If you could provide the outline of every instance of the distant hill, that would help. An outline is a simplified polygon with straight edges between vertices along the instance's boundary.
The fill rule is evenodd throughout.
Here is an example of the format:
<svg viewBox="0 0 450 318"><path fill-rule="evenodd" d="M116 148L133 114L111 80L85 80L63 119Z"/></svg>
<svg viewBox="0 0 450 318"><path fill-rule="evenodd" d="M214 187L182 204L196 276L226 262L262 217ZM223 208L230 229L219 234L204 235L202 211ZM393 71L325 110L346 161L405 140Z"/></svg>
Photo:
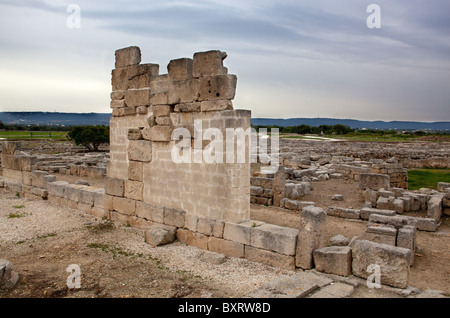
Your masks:
<svg viewBox="0 0 450 318"><path fill-rule="evenodd" d="M341 124L356 129L360 129L364 128L369 129L382 129L389 130L387 129L406 130L450 130L450 122L426 122L404 121L366 121L351 119L316 118L295 118L285 119L263 118L251 118L252 125L262 125L269 126L274 125L282 127L293 126L298 126L303 124L315 127L322 125L332 125Z"/></svg>
<svg viewBox="0 0 450 318"><path fill-rule="evenodd" d="M6 124L36 125L72 126L73 125L109 125L109 120L111 116L111 113L71 113L49 112L0 112L0 121Z"/></svg>
<svg viewBox="0 0 450 318"><path fill-rule="evenodd" d="M425 122L403 121L366 121L351 119L317 118L293 118L287 119L265 118L252 118L252 124L256 125L297 126L304 124L312 127L316 127L322 125L332 125L341 124L356 129L387 129L410 130L450 130L450 122ZM108 125L112 113L72 113L50 112L0 112L0 121L6 124L41 125L69 126L76 125Z"/></svg>

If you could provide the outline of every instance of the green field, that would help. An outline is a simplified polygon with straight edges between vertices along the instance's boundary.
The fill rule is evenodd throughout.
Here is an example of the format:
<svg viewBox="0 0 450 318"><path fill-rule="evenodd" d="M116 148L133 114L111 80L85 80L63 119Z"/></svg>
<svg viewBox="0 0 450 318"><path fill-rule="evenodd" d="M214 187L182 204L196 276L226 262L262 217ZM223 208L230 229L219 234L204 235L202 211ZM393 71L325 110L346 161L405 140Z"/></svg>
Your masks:
<svg viewBox="0 0 450 318"><path fill-rule="evenodd" d="M25 131L0 131L0 138L7 139L60 139L64 139L67 137L65 137L67 133L66 131L53 131L49 132L43 131L27 131L23 130Z"/></svg>
<svg viewBox="0 0 450 318"><path fill-rule="evenodd" d="M413 170L408 171L408 190L417 190L421 188L425 188L436 189L438 182L446 182L450 183L450 169L419 169Z"/></svg>

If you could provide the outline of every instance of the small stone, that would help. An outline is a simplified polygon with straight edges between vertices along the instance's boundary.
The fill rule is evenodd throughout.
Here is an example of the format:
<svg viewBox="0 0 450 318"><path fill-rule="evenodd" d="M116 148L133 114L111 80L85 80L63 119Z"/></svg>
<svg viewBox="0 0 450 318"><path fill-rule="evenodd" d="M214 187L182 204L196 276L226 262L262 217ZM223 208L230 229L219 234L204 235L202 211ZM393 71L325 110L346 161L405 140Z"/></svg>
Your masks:
<svg viewBox="0 0 450 318"><path fill-rule="evenodd" d="M344 199L343 195L337 194L336 194L332 196L332 200L337 201L343 201Z"/></svg>

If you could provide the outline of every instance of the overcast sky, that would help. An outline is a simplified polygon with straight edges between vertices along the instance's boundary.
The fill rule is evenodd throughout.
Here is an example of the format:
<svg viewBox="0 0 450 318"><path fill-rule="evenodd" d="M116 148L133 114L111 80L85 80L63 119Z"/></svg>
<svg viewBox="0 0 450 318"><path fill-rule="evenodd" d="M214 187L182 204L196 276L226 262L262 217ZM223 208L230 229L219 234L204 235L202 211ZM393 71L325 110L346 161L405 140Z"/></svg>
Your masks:
<svg viewBox="0 0 450 318"><path fill-rule="evenodd" d="M97 1L73 0L0 0L0 111L110 112L111 71L114 66L114 50L133 45L141 47L142 63L156 63L160 65L160 73L167 73L167 63L173 58L192 57L195 52L216 49L229 53L225 62L230 74L238 75L238 85L234 104L235 108L252 110L252 117L288 118L297 117L323 117L382 120L450 121L450 0L444 0L322 0L270 1L262 0L130 1L108 0ZM380 28L368 28L367 19L372 13L366 10L370 4L377 4L381 10ZM69 28L67 22L73 21L73 11L67 11L69 3L80 7L80 28Z"/></svg>

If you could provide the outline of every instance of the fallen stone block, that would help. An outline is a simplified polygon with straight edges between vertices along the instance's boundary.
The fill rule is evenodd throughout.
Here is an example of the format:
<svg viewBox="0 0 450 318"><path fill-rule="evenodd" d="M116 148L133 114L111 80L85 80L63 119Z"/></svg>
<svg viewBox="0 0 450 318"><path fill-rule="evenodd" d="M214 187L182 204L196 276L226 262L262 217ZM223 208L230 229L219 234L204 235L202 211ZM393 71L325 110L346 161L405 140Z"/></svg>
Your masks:
<svg viewBox="0 0 450 318"><path fill-rule="evenodd" d="M398 229L397 236L397 240L396 245L399 247L410 249L411 251L410 265L413 265L414 261L414 257L416 244L416 228L413 226L408 226L408 225Z"/></svg>
<svg viewBox="0 0 450 318"><path fill-rule="evenodd" d="M385 210L373 208L369 208L365 207L360 210L360 215L361 219L366 220L368 220L371 214L377 214L389 216L393 216L396 214L395 211L391 210Z"/></svg>
<svg viewBox="0 0 450 318"><path fill-rule="evenodd" d="M330 238L328 245L329 246L348 246L349 242L350 244L350 239L346 237L343 235L337 235Z"/></svg>
<svg viewBox="0 0 450 318"><path fill-rule="evenodd" d="M153 225L145 231L145 242L153 246L158 246L171 243L173 242L175 238L176 229L177 228L164 225Z"/></svg>
<svg viewBox="0 0 450 318"><path fill-rule="evenodd" d="M262 249L267 250L286 255L295 255L297 242L298 230L286 227L283 227L271 224L265 223L259 226L252 227L251 232L251 238L250 245Z"/></svg>
<svg viewBox="0 0 450 318"><path fill-rule="evenodd" d="M372 272L368 272L369 266L378 265L380 269L380 278L381 284L399 288L405 288L408 286L409 278L410 258L411 250L399 247L367 241L368 240L356 240L352 249L352 270L354 275L363 278L367 278L374 273Z"/></svg>
<svg viewBox="0 0 450 318"><path fill-rule="evenodd" d="M343 276L347 276L351 275L351 265L352 263L351 258L352 254L351 252L351 248L347 246L333 246L329 247L326 247L314 250L313 254L315 267L317 271Z"/></svg>
<svg viewBox="0 0 450 318"><path fill-rule="evenodd" d="M367 227L366 231L358 238L361 240L366 240L378 243L386 244L396 246L396 242L397 232L396 228L392 226L383 224L374 224Z"/></svg>
<svg viewBox="0 0 450 318"><path fill-rule="evenodd" d="M354 209L335 207L328 207L326 213L327 215L339 217L343 218L358 219L360 218L360 210Z"/></svg>
<svg viewBox="0 0 450 318"><path fill-rule="evenodd" d="M438 182L437 187L437 191L442 192L446 192L446 188L450 188L450 183L444 182Z"/></svg>

